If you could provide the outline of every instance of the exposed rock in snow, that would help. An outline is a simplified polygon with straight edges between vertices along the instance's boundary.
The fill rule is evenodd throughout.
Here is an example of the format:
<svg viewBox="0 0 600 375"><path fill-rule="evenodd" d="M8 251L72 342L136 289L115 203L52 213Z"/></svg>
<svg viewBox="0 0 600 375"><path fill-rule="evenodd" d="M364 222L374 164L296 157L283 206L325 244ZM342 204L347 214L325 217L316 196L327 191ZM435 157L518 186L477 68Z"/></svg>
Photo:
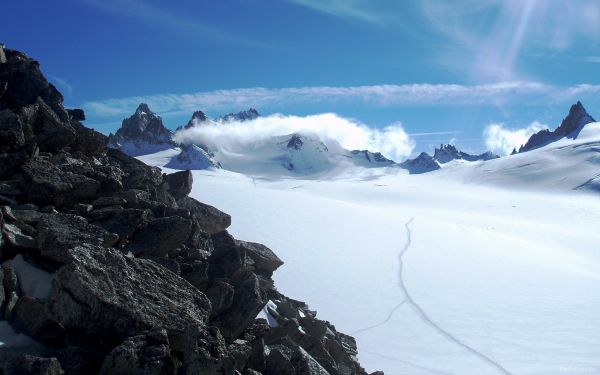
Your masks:
<svg viewBox="0 0 600 375"><path fill-rule="evenodd" d="M478 161L483 161L498 158L499 156L489 151L478 155L472 155L459 150L455 146L450 144L445 145L441 144L439 149L436 147L433 158L437 161L442 164L455 160Z"/></svg>
<svg viewBox="0 0 600 375"><path fill-rule="evenodd" d="M283 263L270 249L258 243L239 241L225 231L231 223L231 216L187 196L193 189L190 171L167 175L116 148L98 147L108 143L108 138L83 126L62 107L62 98L40 73L38 64L24 54L7 49L5 63L0 65L0 81L10 81L0 98L0 129L8 129L0 147L0 258L5 261L0 274L0 363L5 373L84 374L142 373L163 374L250 374L263 373L368 375L357 361L355 340L336 331L335 327L317 319L304 303L289 299L276 290L271 274ZM142 105L111 140L116 147L128 141L138 150L148 146L171 145L170 134L147 106ZM255 318L270 299L276 304L279 326L270 326ZM268 145L279 153L304 151L306 144L299 150L286 148L290 138ZM202 156L188 161L208 160L205 150L189 145L188 154Z"/></svg>
<svg viewBox="0 0 600 375"><path fill-rule="evenodd" d="M408 170L412 174L417 174L424 173L440 169L440 166L437 161L428 154L423 151L420 155L413 159L406 160L406 161L400 164L401 167Z"/></svg>
<svg viewBox="0 0 600 375"><path fill-rule="evenodd" d="M128 155L137 156L161 151L176 146L172 139L173 133L163 125L161 117L152 112L146 103L141 103L132 116L124 120L120 129L114 134L109 134L109 147L120 149Z"/></svg>
<svg viewBox="0 0 600 375"><path fill-rule="evenodd" d="M519 152L523 152L542 147L552 142L554 142L564 137L575 139L577 137L584 126L595 121L586 111L582 104L578 101L576 104L572 105L566 118L564 118L559 127L552 131L546 129L532 135L529 139L519 150Z"/></svg>
<svg viewBox="0 0 600 375"><path fill-rule="evenodd" d="M164 166L174 169L184 169L197 170L215 168L221 168L220 163L214 160L212 155L204 149L194 144L182 145L180 154L172 158L170 162Z"/></svg>
<svg viewBox="0 0 600 375"><path fill-rule="evenodd" d="M379 152L373 152L366 150L352 150L351 154L355 160L367 161L365 163L381 166L390 166L395 164L394 161L386 158Z"/></svg>
<svg viewBox="0 0 600 375"><path fill-rule="evenodd" d="M184 129L188 129L193 127L200 123L202 123L210 120L208 118L203 111L198 110L194 112L192 116L188 122L185 126L183 126ZM182 129L181 128L180 126L177 130L178 130Z"/></svg>
<svg viewBox="0 0 600 375"><path fill-rule="evenodd" d="M246 121L253 120L259 117L260 117L260 115L257 110L253 108L249 108L248 110L237 112L239 113L230 113L224 116L220 119L224 122L240 121L241 122Z"/></svg>

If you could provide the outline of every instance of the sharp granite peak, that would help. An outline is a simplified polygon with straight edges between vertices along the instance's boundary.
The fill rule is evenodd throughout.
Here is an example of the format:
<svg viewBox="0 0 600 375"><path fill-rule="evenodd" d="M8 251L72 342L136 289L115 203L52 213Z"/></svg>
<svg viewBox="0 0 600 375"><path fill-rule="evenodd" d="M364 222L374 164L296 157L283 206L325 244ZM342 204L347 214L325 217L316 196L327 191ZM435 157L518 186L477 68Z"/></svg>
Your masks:
<svg viewBox="0 0 600 375"><path fill-rule="evenodd" d="M589 115L580 101L576 102L578 103L572 105L567 116L563 120L559 126L553 131L546 129L533 134L525 144L521 146L518 151L519 153L528 151L542 147L548 144L559 140L566 137L567 138L576 139L579 133L585 125L596 121ZM512 154L516 153L515 149Z"/></svg>
<svg viewBox="0 0 600 375"><path fill-rule="evenodd" d="M133 115L123 120L121 128L114 134L109 134L109 147L120 149L130 155L135 156L167 149L176 145L173 141L173 132L165 127L161 117L152 112L146 103L141 103L137 108Z"/></svg>
<svg viewBox="0 0 600 375"><path fill-rule="evenodd" d="M237 240L228 231L232 217L189 196L194 178L189 170L169 174L109 146L171 144L171 134L147 105L140 105L133 116L123 121L123 128L110 138L81 124L84 111L64 109L62 95L44 77L37 62L21 52L0 46L0 263L0 374L75 374L267 375L290 374L323 375L368 375L358 362L356 339L337 331L331 323L320 320L305 303L286 297L275 288L272 275L283 263L274 252L262 244Z"/></svg>

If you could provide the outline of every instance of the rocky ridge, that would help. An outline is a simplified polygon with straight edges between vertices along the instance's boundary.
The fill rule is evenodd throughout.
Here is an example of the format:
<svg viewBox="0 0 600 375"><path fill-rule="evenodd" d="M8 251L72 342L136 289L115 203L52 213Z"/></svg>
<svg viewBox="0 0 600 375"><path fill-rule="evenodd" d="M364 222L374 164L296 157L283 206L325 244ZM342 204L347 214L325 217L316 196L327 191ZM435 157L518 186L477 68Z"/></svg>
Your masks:
<svg viewBox="0 0 600 375"><path fill-rule="evenodd" d="M589 123L595 122L594 118L589 115L579 100L577 103L572 105L567 116L563 120L559 126L553 131L546 129L540 131L532 135L525 144L521 146L518 152L526 152L541 147L565 137L572 138L576 138L579 133L584 126ZM515 149L512 153L517 153Z"/></svg>
<svg viewBox="0 0 600 375"><path fill-rule="evenodd" d="M61 94L43 76L38 63L19 51L0 48L3 57L0 67L0 257L0 326L8 325L20 339L0 347L0 367L2 374L225 374L229 375L322 374L341 375L366 374L356 359L357 350L354 338L337 331L332 324L318 319L305 303L284 296L275 289L271 275L283 262L264 245L236 240L226 231L232 219L220 210L188 197L193 181L189 170L166 175L117 149L107 147L109 138L82 125L83 111L63 109ZM139 107L133 122L141 120L145 128L128 126L132 133L160 125L145 108ZM111 139L130 136L124 131Z"/></svg>
<svg viewBox="0 0 600 375"><path fill-rule="evenodd" d="M494 159L499 157L499 156L489 151L478 155L474 155L466 153L457 149L454 145L449 144L443 145L443 143L440 147L435 149L433 158L440 163L444 164L454 160L477 161L484 161Z"/></svg>
<svg viewBox="0 0 600 375"><path fill-rule="evenodd" d="M176 144L173 140L173 133L163 125L161 117L152 112L146 103L141 103L138 107L133 115L123 120L121 128L114 134L110 134L108 139L109 147L122 150L129 155L135 156L146 153L156 152L160 150L176 146Z"/></svg>

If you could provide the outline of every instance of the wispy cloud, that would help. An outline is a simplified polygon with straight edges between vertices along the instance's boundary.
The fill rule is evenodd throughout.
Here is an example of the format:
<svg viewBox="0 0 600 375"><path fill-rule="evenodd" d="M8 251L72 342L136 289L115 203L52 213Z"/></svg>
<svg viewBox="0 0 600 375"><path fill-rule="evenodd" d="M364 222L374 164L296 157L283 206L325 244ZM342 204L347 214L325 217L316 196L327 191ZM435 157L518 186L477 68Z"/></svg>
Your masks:
<svg viewBox="0 0 600 375"><path fill-rule="evenodd" d="M284 109L300 104L313 104L324 105L349 104L363 106L391 107L413 105L484 105L501 106L511 103L521 104L538 103L562 103L584 98L588 95L600 93L600 85L585 84L569 87L558 87L535 82L502 82L493 84L477 85L431 84L383 85L339 87L328 86L285 88L249 88L211 91L188 94L163 94L94 101L83 103L82 107L95 116L113 116L130 114L140 102L148 103L155 111L165 116L179 114L190 113L197 109L226 110L250 107L278 109Z"/></svg>
<svg viewBox="0 0 600 375"><path fill-rule="evenodd" d="M429 21L429 25L446 36L452 45L441 50L437 60L441 63L456 69L466 70L467 74L476 81L527 79L520 63L524 50L529 53L550 52L554 53L568 50L580 41L594 46L600 39L600 9L597 0L458 0L450 2L443 0L420 0L423 13ZM465 65L465 60L472 62Z"/></svg>
<svg viewBox="0 0 600 375"><path fill-rule="evenodd" d="M600 63L600 56L588 56L586 57L585 57L581 60L583 61L591 63Z"/></svg>
<svg viewBox="0 0 600 375"><path fill-rule="evenodd" d="M226 31L221 27L206 20L194 19L178 14L174 13L165 7L158 7L149 3L147 0L77 0L83 3L105 11L123 16L135 18L173 30L177 30L187 33L192 33L193 35L215 39L225 42L252 47L267 47L262 43L248 38L241 35L232 34Z"/></svg>
<svg viewBox="0 0 600 375"><path fill-rule="evenodd" d="M489 150L504 155L508 155L515 149L519 149L521 145L525 144L531 135L541 130L549 128L547 125L538 122L534 122L524 128L514 129L507 128L504 124L500 123L489 124L484 130L483 135L485 143Z"/></svg>
<svg viewBox="0 0 600 375"><path fill-rule="evenodd" d="M391 1L351 0L287 0L312 9L316 11L320 12L344 19L355 20L381 26L389 25L399 20L402 16L402 8L396 0ZM406 8L406 4L402 4Z"/></svg>

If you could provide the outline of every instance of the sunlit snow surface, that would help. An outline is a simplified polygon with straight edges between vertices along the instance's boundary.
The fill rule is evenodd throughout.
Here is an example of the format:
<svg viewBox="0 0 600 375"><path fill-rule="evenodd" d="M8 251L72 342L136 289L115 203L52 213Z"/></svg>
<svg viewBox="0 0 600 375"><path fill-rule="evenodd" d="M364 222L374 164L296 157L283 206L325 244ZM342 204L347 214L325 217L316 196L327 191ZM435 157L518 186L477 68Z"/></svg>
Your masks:
<svg viewBox="0 0 600 375"><path fill-rule="evenodd" d="M577 141L567 140L531 152L482 163L452 164L439 171L417 176L396 168L380 169L357 169L327 180L300 178L268 178L223 171L194 171L194 187L191 195L232 215L231 233L242 240L261 242L273 249L285 263L273 276L279 289L285 294L304 301L319 312L319 317L334 323L339 330L356 336L360 361L369 371L384 370L387 375L418 374L600 374L600 194L592 188L573 190L600 173L598 138L583 132ZM167 164L169 152L140 157L154 166Z"/></svg>

